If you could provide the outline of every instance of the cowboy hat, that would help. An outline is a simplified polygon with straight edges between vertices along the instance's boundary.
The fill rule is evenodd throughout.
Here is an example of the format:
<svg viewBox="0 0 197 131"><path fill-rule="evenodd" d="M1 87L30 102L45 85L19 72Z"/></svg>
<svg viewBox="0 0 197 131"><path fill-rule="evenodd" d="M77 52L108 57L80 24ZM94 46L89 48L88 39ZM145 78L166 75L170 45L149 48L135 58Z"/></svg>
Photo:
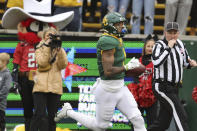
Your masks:
<svg viewBox="0 0 197 131"><path fill-rule="evenodd" d="M63 28L72 21L74 14L74 12L72 11L64 13L53 15L51 15L52 6L52 2L45 3L47 2L45 1L51 1L49 0L42 0L42 2L39 2L35 0L24 0L24 9L17 7L13 7L8 9L4 14L2 20L2 25L4 28L13 29L17 29L17 27L18 23L28 18L32 18L38 21L40 21L46 23L53 23L57 28L61 30ZM44 15L43 13L44 11Z"/></svg>

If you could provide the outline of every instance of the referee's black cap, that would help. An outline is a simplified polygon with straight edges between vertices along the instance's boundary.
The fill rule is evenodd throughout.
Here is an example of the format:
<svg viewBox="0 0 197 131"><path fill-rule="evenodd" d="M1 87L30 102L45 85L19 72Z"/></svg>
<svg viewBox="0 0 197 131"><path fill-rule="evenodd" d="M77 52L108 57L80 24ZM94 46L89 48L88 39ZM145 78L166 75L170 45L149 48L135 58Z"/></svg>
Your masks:
<svg viewBox="0 0 197 131"><path fill-rule="evenodd" d="M166 31L173 30L177 30L178 32L179 28L179 24L176 22L168 22L166 25L165 29Z"/></svg>

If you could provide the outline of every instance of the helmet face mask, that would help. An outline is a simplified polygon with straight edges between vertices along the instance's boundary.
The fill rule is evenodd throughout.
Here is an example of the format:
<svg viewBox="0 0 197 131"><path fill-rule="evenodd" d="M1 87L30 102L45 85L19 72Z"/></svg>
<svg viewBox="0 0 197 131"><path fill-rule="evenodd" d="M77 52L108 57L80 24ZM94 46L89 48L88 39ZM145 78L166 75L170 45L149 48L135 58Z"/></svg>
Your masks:
<svg viewBox="0 0 197 131"><path fill-rule="evenodd" d="M125 18L118 13L116 12L112 12L114 13L110 13L106 15L103 19L103 23L102 24L103 28L105 31L106 32L110 34L112 34L118 37L122 37L127 33L127 29L125 24L126 20ZM121 28L121 32L120 29L116 28L119 27L114 25L116 24L117 26L117 23L121 23L122 21L123 23L122 27L119 28Z"/></svg>
<svg viewBox="0 0 197 131"><path fill-rule="evenodd" d="M122 37L127 33L127 29L125 23L126 22L122 22L122 24L120 21L119 23L115 23L114 27L115 27L116 30L115 35L119 36L117 37Z"/></svg>

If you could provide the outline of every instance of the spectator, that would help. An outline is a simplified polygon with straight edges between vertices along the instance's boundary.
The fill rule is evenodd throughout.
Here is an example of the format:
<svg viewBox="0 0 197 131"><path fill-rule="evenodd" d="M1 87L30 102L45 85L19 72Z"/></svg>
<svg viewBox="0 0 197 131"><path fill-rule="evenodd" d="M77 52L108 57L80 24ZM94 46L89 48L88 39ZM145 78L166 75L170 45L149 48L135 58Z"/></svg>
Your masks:
<svg viewBox="0 0 197 131"><path fill-rule="evenodd" d="M9 92L10 87L11 89L12 78L10 73L8 69L7 70L7 65L9 62L10 57L9 54L5 53L0 53L0 131L4 131L5 129L5 111L7 104L7 96Z"/></svg>
<svg viewBox="0 0 197 131"><path fill-rule="evenodd" d="M133 0L132 7L132 11L133 15L132 15L130 23L131 23L132 27L131 33L134 34L140 34L141 17L143 7L144 5L144 19L145 23L144 30L144 34L152 34L153 32L154 19L155 7L154 8L155 4L155 0Z"/></svg>
<svg viewBox="0 0 197 131"><path fill-rule="evenodd" d="M55 10L54 14L58 14L70 11L74 11L74 17L72 21L66 28L65 28L61 30L74 31L81 31L82 23L82 0L55 0Z"/></svg>
<svg viewBox="0 0 197 131"><path fill-rule="evenodd" d="M118 12L123 16L125 17L129 2L129 0L108 0L108 8L109 12Z"/></svg>
<svg viewBox="0 0 197 131"><path fill-rule="evenodd" d="M101 19L102 21L105 15L106 15L108 10L107 11L108 1L106 0L101 0Z"/></svg>
<svg viewBox="0 0 197 131"><path fill-rule="evenodd" d="M95 22L95 18L94 20L95 16L95 12L97 8L97 4L98 0L91 0L91 4L89 8L88 5L88 0L83 0L83 14L82 12L83 16L83 21L86 20L86 16L85 18L86 14L85 14L88 10L90 14L89 20L88 18L88 22L92 22L91 23Z"/></svg>
<svg viewBox="0 0 197 131"><path fill-rule="evenodd" d="M56 124L54 120L55 115L58 109L58 104L60 101L61 95L63 92L62 83L61 70L65 68L67 68L66 67L68 63L66 55L66 53L63 48L57 47L59 48L55 48L49 47L49 44L54 44L54 45L61 42L59 37L58 37L53 40L51 35L58 35L58 31L51 27L50 28L44 31L43 34L43 39L36 47L35 55L38 66L38 67L35 78L34 79L35 84L33 89L33 93L34 105L35 109L33 118L31 122L31 131L43 131L55 131L56 129ZM48 117L46 115L46 108L48 113Z"/></svg>
<svg viewBox="0 0 197 131"><path fill-rule="evenodd" d="M196 35L196 31L197 19L197 1L195 0L193 0L193 2L191 11L191 15L190 28L191 26L190 31L190 35Z"/></svg>
<svg viewBox="0 0 197 131"><path fill-rule="evenodd" d="M97 6L97 4L98 0L91 0L91 4L89 8L88 7L88 3L87 1L89 0L83 0L83 10L82 12L83 22L88 22L92 23L95 22L95 17ZM100 12L101 10L101 16L100 20L102 20L105 15L106 15L108 10L107 9L108 1L106 0L101 0L101 7ZM88 20L86 17L86 12L89 12L90 14L90 16Z"/></svg>
<svg viewBox="0 0 197 131"><path fill-rule="evenodd" d="M165 21L164 23L166 26L167 22L175 22L179 23L180 31L179 29L180 35L184 35L185 33L185 29L187 25L188 19L190 12L192 4L192 0L166 0L165 17Z"/></svg>

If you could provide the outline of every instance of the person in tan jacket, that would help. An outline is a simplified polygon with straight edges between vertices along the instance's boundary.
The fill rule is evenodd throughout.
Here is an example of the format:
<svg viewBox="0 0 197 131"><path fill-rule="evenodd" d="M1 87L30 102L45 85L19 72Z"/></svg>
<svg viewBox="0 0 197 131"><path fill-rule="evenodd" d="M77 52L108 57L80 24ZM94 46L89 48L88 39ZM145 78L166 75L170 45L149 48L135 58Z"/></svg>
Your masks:
<svg viewBox="0 0 197 131"><path fill-rule="evenodd" d="M35 84L33 90L34 105L35 109L33 119L31 123L31 131L38 131L38 129L41 131L55 131L56 129L56 124L54 121L55 113L56 113L58 109L58 105L60 101L61 95L63 92L62 83L61 70L65 68L66 68L67 64L68 64L67 57L66 53L63 48L56 48L52 50L51 51L50 44L52 42L53 42L50 37L50 34L57 35L58 33L56 29L54 28L49 28L43 32L43 39L36 47L35 55L38 66L34 80ZM47 108L47 112L46 114L46 110Z"/></svg>

